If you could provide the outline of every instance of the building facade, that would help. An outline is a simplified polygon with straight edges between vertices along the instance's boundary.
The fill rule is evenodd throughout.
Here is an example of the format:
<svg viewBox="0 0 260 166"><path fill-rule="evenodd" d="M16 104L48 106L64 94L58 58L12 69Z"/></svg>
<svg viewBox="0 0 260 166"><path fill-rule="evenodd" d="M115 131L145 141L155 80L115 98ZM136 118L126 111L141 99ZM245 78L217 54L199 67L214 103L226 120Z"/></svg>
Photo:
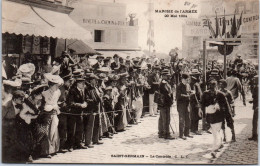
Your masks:
<svg viewBox="0 0 260 166"><path fill-rule="evenodd" d="M257 59L259 54L258 43L252 39L257 39L259 36L259 1L253 0L239 0L235 1L223 0L218 1L208 0L201 0L199 4L201 9L199 19L188 19L183 25L183 56L197 58L202 56L202 47L203 39L210 38L210 32L207 26L206 19L210 19L212 26L215 31L216 27L216 14L217 12L219 26L221 34L223 30L223 21L225 15L226 25L226 32L230 33L232 24L234 17L234 13L236 18L236 25L240 20L240 16L242 19L242 24L240 29L237 35L241 35L241 38L248 38L248 40L243 40L240 46L234 46L234 51L226 58L230 59L234 59L236 54L240 54L243 58L248 59ZM222 57L217 50L217 47L207 47L207 52L208 56L212 59L218 59Z"/></svg>
<svg viewBox="0 0 260 166"><path fill-rule="evenodd" d="M80 1L80 3L73 3L74 11L70 15L71 18L81 26L91 32L92 36L92 40L87 43L96 50L101 51L136 51L140 50L138 43L138 23L136 18L135 20L135 14L126 14L126 4L118 3L101 2L88 0L89 1Z"/></svg>

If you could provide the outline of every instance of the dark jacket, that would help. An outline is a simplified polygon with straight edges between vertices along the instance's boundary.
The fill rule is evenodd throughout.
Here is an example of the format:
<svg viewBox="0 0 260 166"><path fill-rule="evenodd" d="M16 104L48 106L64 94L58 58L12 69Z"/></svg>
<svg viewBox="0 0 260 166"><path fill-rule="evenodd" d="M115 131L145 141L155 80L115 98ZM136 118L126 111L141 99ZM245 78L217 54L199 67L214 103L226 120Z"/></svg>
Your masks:
<svg viewBox="0 0 260 166"><path fill-rule="evenodd" d="M207 114L206 117L207 122L212 124L222 122L224 119L225 115L227 112L231 112L230 109L229 105L224 93L219 91L216 91L216 93L212 93L209 91L205 91L202 96L201 100L201 104L202 108L209 107L207 106L213 105L217 103L219 105L220 109L221 110L214 112L216 113L211 114Z"/></svg>
<svg viewBox="0 0 260 166"><path fill-rule="evenodd" d="M82 113L84 109L79 105L83 104L86 100L87 101L86 89L85 92L84 96L82 96L80 92L77 88L77 86L73 86L69 91L66 101L68 101L65 103L67 103L70 109L70 112L76 114L80 114Z"/></svg>
<svg viewBox="0 0 260 166"><path fill-rule="evenodd" d="M156 73L151 73L148 77L148 83L151 87L150 91L149 89L149 94L154 94L155 91L158 90L159 86L159 83L158 84L154 84L155 82L159 82L160 81L160 79L159 75L154 74Z"/></svg>
<svg viewBox="0 0 260 166"><path fill-rule="evenodd" d="M159 88L159 93L162 95L163 99L163 103L158 103L158 106L161 107L171 107L171 106L173 103L173 96L171 87L168 82L167 82L164 80L160 83Z"/></svg>
<svg viewBox="0 0 260 166"><path fill-rule="evenodd" d="M187 91L186 85L185 85L182 83L181 83L177 86L176 91L176 96L177 102L177 106L180 104L184 104L188 106L188 105L190 101L190 96Z"/></svg>
<svg viewBox="0 0 260 166"><path fill-rule="evenodd" d="M100 97L97 93L97 89L93 88L95 87L89 86L86 89L86 96L88 105L86 109L86 112L91 113L98 113L100 111L99 108L99 104L103 102L102 101L101 95Z"/></svg>

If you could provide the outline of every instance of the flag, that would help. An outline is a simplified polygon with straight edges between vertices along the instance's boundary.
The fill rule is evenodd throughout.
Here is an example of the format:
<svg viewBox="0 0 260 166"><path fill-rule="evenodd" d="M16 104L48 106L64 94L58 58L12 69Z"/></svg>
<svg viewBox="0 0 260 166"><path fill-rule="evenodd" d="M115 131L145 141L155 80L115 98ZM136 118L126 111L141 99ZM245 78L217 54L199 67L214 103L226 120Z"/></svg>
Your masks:
<svg viewBox="0 0 260 166"><path fill-rule="evenodd" d="M207 18L208 22L207 20L208 24L208 26L210 31L211 37L215 37L216 36L215 33L214 29L212 28L210 20Z"/></svg>
<svg viewBox="0 0 260 166"><path fill-rule="evenodd" d="M239 21L238 19L237 32L237 37L240 38L241 36L241 30L242 20L242 16L243 12L242 10L240 17Z"/></svg>
<svg viewBox="0 0 260 166"><path fill-rule="evenodd" d="M225 10L224 8L224 13L223 22L222 35L223 36L226 38L226 25L225 14Z"/></svg>
<svg viewBox="0 0 260 166"><path fill-rule="evenodd" d="M216 23L216 31L215 38L219 38L217 37L221 36L219 24L217 14L217 12L215 12L216 14L216 19L215 17Z"/></svg>
<svg viewBox="0 0 260 166"><path fill-rule="evenodd" d="M236 18L235 13L232 21L232 24L230 33L232 37L236 37L237 35L237 29L236 22Z"/></svg>
<svg viewBox="0 0 260 166"><path fill-rule="evenodd" d="M149 24L147 36L147 44L148 46L152 46L155 47L154 38L154 21L151 14L153 10L153 3L150 2L148 8L149 17L148 20Z"/></svg>

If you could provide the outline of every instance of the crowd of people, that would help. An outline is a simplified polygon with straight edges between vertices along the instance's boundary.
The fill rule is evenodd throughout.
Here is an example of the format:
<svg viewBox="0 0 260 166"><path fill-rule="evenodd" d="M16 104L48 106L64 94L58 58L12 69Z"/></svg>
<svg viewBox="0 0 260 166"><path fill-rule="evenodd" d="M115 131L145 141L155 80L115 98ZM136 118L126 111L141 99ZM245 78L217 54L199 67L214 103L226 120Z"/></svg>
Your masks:
<svg viewBox="0 0 260 166"><path fill-rule="evenodd" d="M236 141L233 117L235 116L235 102L240 92L246 106L245 94L242 82L248 82L252 92L254 112L253 125L253 135L251 140L257 140L257 135L258 83L257 67L249 64L245 64L240 59L229 64L227 79L223 79L223 65L215 62L209 62L207 66L207 83L202 85L202 64L197 60L190 61L174 57L168 63L164 59L152 58L123 58L116 54L112 57L97 56L97 62L92 66L88 56L83 56L75 60L69 53L64 51L60 57L54 59L53 65L47 64L41 70L29 59L14 72L5 70L6 74L2 78L2 108L3 162L27 162L39 157L46 157L50 158L57 153L71 152L75 149L86 149L103 144L102 139L106 138L110 139L119 132L124 132L127 127L141 123L140 119L146 115L155 116L159 115L158 130L158 138L169 139L177 139L172 135L170 122L171 118L170 109L175 101L179 115L179 138L185 140L193 137L190 133L201 135L199 128L199 120L203 119L203 130L208 131L210 127L214 140L212 154L213 158L216 152L222 145L222 141L226 141L225 134L222 140L220 132L225 130L225 122L232 132L232 141Z"/></svg>

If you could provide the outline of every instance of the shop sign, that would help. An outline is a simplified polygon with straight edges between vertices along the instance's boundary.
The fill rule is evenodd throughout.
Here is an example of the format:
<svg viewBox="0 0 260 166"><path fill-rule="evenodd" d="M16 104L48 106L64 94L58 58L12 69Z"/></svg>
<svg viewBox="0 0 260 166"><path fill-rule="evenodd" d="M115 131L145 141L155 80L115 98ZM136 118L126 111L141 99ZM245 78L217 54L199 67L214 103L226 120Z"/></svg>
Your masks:
<svg viewBox="0 0 260 166"><path fill-rule="evenodd" d="M125 21L108 20L93 19L83 19L83 23L88 24L97 24L110 25L125 26L127 25Z"/></svg>

